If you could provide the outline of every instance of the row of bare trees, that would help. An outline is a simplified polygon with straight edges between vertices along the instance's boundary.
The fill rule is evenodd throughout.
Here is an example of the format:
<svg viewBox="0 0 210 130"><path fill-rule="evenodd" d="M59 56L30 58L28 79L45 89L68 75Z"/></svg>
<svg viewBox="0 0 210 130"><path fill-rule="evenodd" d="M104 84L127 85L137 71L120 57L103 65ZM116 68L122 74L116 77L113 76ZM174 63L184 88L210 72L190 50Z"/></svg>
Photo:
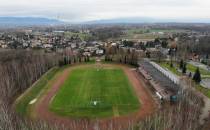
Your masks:
<svg viewBox="0 0 210 130"><path fill-rule="evenodd" d="M137 66L138 62L139 54L136 50L137 49L125 48L121 48L116 46L112 46L110 47L106 47L105 61L112 61L121 63L128 64L132 65Z"/></svg>
<svg viewBox="0 0 210 130"><path fill-rule="evenodd" d="M18 96L22 93L29 87L38 79L40 78L40 76L54 66L58 64L58 57L54 54L48 54L41 52L24 51L10 50L12 51L8 51L0 52L0 130L20 130L24 129L39 130L44 130L50 128L49 126L40 122L31 122L26 120L21 117L17 116L12 107L12 104L17 96Z"/></svg>
<svg viewBox="0 0 210 130"><path fill-rule="evenodd" d="M34 82L44 73L52 67L58 64L58 60L56 56L51 54L47 54L40 52L20 51L8 51L6 52L2 52L0 58L0 86L2 88L0 91L0 95L5 98L5 100L11 99L9 100L13 101L13 100L16 96L20 94L26 89ZM7 102L10 103L12 102Z"/></svg>
<svg viewBox="0 0 210 130"><path fill-rule="evenodd" d="M199 130L200 128L199 116L200 116L204 103L202 97L197 96L192 90L188 89L184 90L183 90L178 103L172 106L164 108L160 111L156 113L150 117L149 116L146 120L139 122L138 127L139 130Z"/></svg>
<svg viewBox="0 0 210 130"><path fill-rule="evenodd" d="M65 50L61 55L60 59L59 60L59 66L62 66L72 64L85 62L89 62L90 61L90 57L91 56L87 55L86 56L81 54L83 53L79 51L75 52L71 49L65 49Z"/></svg>

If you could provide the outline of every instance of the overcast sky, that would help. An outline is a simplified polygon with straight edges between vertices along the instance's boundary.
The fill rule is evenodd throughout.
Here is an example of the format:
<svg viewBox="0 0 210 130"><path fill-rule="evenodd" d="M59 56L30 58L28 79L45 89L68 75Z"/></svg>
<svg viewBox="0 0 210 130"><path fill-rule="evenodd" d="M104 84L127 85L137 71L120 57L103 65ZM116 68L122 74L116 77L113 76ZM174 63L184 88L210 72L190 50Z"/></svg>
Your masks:
<svg viewBox="0 0 210 130"><path fill-rule="evenodd" d="M0 16L31 16L35 17L60 18L60 20L64 20L72 22L96 20L105 19L115 18L130 17L141 17L164 18L180 18L178 19L187 18L210 18L210 0L0 0Z"/></svg>

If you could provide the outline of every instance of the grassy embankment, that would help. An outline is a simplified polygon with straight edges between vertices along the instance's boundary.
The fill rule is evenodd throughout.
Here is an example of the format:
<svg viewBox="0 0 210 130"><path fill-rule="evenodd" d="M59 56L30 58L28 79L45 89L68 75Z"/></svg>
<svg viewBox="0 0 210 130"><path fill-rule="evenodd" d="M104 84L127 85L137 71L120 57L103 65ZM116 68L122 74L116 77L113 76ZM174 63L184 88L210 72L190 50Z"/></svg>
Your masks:
<svg viewBox="0 0 210 130"><path fill-rule="evenodd" d="M59 68L53 68L46 73L36 82L27 90L26 91L23 95L20 96L22 97L19 97L15 104L16 111L21 115L25 115L29 114L30 108L29 110L30 106L29 104L33 99L37 98L40 93L45 87L49 81L50 80L52 79L59 70Z"/></svg>

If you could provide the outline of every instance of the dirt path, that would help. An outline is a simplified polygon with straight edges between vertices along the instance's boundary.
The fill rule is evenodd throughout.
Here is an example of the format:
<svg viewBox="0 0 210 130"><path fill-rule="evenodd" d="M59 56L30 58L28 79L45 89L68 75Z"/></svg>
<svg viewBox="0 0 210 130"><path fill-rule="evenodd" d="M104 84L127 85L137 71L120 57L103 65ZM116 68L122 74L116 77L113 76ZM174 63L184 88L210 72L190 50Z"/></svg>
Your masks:
<svg viewBox="0 0 210 130"><path fill-rule="evenodd" d="M100 130L106 130L111 129L116 130L124 128L128 128L130 126L134 123L141 119L143 119L155 111L155 103L152 97L147 90L145 85L141 79L140 81L140 78L136 71L126 66L122 65L103 65L106 66L111 66L109 67L116 66L121 67L129 78L129 80L132 84L140 102L141 102L141 106L138 112L124 116L117 116L115 117L96 120L80 119L73 119L65 117L61 117L56 115L48 110L48 107L50 102L53 98L56 93L67 78L73 67L67 68L69 69L64 70L63 74L57 79L52 87L47 92L36 104L34 109L34 113L36 113L36 118L40 120L45 120L50 123L55 124L56 124L61 128L59 129L63 129L62 125L63 126L65 126L65 129L78 130L96 130L100 127Z"/></svg>

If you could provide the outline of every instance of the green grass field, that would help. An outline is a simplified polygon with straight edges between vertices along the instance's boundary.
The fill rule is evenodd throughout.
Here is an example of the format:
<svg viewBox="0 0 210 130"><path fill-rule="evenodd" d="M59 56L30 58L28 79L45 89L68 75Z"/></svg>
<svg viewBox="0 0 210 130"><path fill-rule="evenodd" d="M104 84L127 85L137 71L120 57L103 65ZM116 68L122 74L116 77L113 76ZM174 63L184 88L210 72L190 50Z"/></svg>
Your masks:
<svg viewBox="0 0 210 130"><path fill-rule="evenodd" d="M156 38L165 38L168 36L165 34L158 34L158 32L169 33L185 32L188 30L176 29L152 29L136 28L133 28L125 30L125 35L122 35L121 38L133 40L131 39L139 39L150 40L154 40ZM152 33L157 33L155 34Z"/></svg>
<svg viewBox="0 0 210 130"><path fill-rule="evenodd" d="M86 40L91 38L93 36L91 34L83 33L79 33L69 32L65 32L65 37L69 37L76 36L80 37L81 40Z"/></svg>
<svg viewBox="0 0 210 130"><path fill-rule="evenodd" d="M118 68L105 68L98 70L92 67L81 68L73 69L70 74L68 78L58 92L52 101L50 105L50 110L62 116L73 117L88 117L86 118L104 117L115 116L127 114L131 112L135 112L140 108L140 104L132 87L130 83L123 70ZM97 104L95 106L94 103L96 100Z"/></svg>
<svg viewBox="0 0 210 130"><path fill-rule="evenodd" d="M191 64L187 64L187 69L192 72L195 72L197 68L197 67ZM210 72L201 68L199 68L201 74L203 75L210 76Z"/></svg>
<svg viewBox="0 0 210 130"><path fill-rule="evenodd" d="M201 92L206 96L209 98L210 98L210 89L205 88L199 84L197 84L196 87L197 90Z"/></svg>
<svg viewBox="0 0 210 130"><path fill-rule="evenodd" d="M176 75L180 76L183 74L177 70L176 67L172 67L171 68L170 63L164 62L159 62L161 63L157 62L157 64L158 64L164 68L168 69L170 71ZM176 64L175 63L175 65L176 65Z"/></svg>

